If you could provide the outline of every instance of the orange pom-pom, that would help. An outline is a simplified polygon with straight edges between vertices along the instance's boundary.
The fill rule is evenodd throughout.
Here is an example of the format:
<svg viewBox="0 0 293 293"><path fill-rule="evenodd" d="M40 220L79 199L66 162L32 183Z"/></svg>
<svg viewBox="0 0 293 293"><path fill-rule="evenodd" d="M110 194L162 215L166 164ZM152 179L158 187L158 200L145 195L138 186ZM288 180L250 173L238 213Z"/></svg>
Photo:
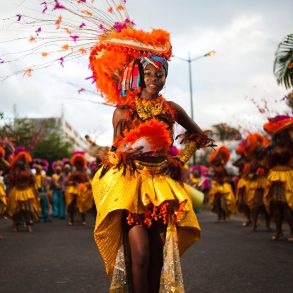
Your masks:
<svg viewBox="0 0 293 293"><path fill-rule="evenodd" d="M144 145L146 151L154 151L152 152L164 151L169 152L172 141L170 131L165 123L154 118L141 124L136 128L133 129L128 132L124 133L125 137L121 144L128 144L133 145L136 143L140 143ZM137 141L140 140L140 142Z"/></svg>

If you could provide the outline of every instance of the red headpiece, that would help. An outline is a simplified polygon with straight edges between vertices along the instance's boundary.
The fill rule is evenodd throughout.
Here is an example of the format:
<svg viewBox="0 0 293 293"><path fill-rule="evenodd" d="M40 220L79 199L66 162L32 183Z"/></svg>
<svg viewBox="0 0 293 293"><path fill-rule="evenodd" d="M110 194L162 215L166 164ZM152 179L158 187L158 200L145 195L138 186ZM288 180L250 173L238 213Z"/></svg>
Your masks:
<svg viewBox="0 0 293 293"><path fill-rule="evenodd" d="M266 132L271 135L273 135L282 131L289 128L293 128L293 117L289 116L281 115L279 115L272 118L269 118L267 123L265 123L263 127Z"/></svg>

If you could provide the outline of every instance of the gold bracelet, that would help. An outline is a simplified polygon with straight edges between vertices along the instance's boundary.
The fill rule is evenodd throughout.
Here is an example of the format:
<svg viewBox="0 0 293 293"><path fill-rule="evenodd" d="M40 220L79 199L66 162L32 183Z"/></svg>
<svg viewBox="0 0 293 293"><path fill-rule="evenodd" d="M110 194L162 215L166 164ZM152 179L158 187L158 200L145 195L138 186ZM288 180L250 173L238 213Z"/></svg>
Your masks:
<svg viewBox="0 0 293 293"><path fill-rule="evenodd" d="M197 146L197 142L195 141L188 141L187 145L186 145L185 149L184 149L177 155L172 159L177 159L184 163L188 162L188 161L192 156L198 148Z"/></svg>

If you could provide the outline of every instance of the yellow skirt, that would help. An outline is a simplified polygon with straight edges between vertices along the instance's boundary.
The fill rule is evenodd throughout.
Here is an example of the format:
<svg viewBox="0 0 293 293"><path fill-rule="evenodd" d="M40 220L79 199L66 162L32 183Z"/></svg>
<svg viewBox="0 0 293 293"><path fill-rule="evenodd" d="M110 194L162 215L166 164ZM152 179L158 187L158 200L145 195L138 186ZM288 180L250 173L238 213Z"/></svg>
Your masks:
<svg viewBox="0 0 293 293"><path fill-rule="evenodd" d="M293 210L293 169L285 166L277 166L273 168L272 168L269 173L267 178L267 182L265 190L264 198L264 202L267 210L269 211L270 202L269 193L271 187L274 182L283 182L285 185L285 198L287 203L289 207Z"/></svg>
<svg viewBox="0 0 293 293"><path fill-rule="evenodd" d="M11 217L13 216L17 209L17 203L19 202L23 202L32 201L33 205L34 212L37 217L39 217L41 210L39 199L37 197L33 187L29 187L25 189L18 189L14 186L9 193L7 211L8 215Z"/></svg>
<svg viewBox="0 0 293 293"><path fill-rule="evenodd" d="M236 202L233 190L231 184L227 183L219 184L218 182L214 181L213 182L212 187L209 193L209 202L211 210L215 209L214 208L215 196L218 192L219 193L223 194L224 198L226 202L227 212L230 214L232 214L236 212Z"/></svg>
<svg viewBox="0 0 293 293"><path fill-rule="evenodd" d="M67 187L65 193L66 209L70 205L75 198L76 198L76 206L77 210L81 213L84 213L92 208L94 203L93 198L91 187L88 182L84 184L80 184L79 186L74 186L72 185Z"/></svg>
<svg viewBox="0 0 293 293"><path fill-rule="evenodd" d="M88 183L84 185L84 186L80 191L79 196L77 202L78 209L80 213L84 213L88 211L92 208L94 204L93 195L90 183Z"/></svg>
<svg viewBox="0 0 293 293"><path fill-rule="evenodd" d="M247 203L250 209L252 209L254 206L254 201L256 193L256 190L261 188L265 190L268 184L267 179L264 175L263 177L260 177L254 180L250 180L248 181L247 192Z"/></svg>
<svg viewBox="0 0 293 293"><path fill-rule="evenodd" d="M93 194L97 210L96 224L94 231L94 237L101 255L105 263L106 271L109 276L112 276L116 258L122 235L122 217L125 211L135 214L143 214L150 203L155 206L159 206L165 202L170 202L175 212L181 203L186 202L183 211L184 216L176 223L178 236L178 245L180 256L193 243L200 238L200 228L195 214L193 210L190 198L182 184L162 174L154 174L154 172L141 170L133 176L126 174L126 176L121 175L123 170L111 169L100 179L101 169L97 171L92 183Z"/></svg>
<svg viewBox="0 0 293 293"><path fill-rule="evenodd" d="M3 216L6 210L7 206L7 199L6 194L4 188L4 187L0 182L0 216Z"/></svg>
<svg viewBox="0 0 293 293"><path fill-rule="evenodd" d="M248 180L242 177L241 177L238 182L237 184L236 195L236 202L240 201L239 200L239 190L244 188L245 189L245 193L244 200L247 204L247 190Z"/></svg>
<svg viewBox="0 0 293 293"><path fill-rule="evenodd" d="M67 209L70 204L71 204L75 197L78 197L80 192L77 186L72 185L68 185L70 186L67 186L65 192L65 197L66 207Z"/></svg>

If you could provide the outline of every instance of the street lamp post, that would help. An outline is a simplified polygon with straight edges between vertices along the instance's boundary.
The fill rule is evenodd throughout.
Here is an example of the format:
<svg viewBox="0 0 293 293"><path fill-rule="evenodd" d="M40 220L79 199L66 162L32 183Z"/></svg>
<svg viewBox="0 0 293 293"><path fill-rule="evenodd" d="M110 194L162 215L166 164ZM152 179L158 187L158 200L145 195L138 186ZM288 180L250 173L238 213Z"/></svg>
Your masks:
<svg viewBox="0 0 293 293"><path fill-rule="evenodd" d="M209 52L203 55L198 56L193 58L192 59L189 51L188 57L187 59L173 55L173 57L183 61L188 62L189 81L190 100L190 112L192 120L194 120L194 116L193 99L193 93L192 74L192 62L200 59L206 57L214 56L217 53L214 51L209 51ZM193 164L194 166L196 161L195 158L195 153L193 156Z"/></svg>

